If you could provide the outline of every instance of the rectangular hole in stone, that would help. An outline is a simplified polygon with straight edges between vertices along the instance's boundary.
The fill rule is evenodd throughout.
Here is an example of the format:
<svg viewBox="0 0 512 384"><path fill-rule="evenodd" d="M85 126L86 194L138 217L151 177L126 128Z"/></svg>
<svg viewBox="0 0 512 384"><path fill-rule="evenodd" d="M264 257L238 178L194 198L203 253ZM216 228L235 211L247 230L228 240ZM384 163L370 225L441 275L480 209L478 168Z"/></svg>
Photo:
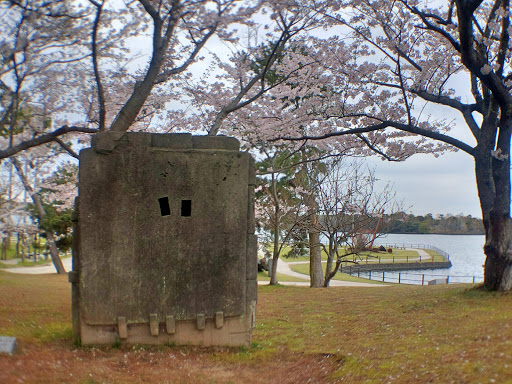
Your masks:
<svg viewBox="0 0 512 384"><path fill-rule="evenodd" d="M158 199L160 207L161 216L169 216L170 214L170 208L169 201L168 197L163 197Z"/></svg>
<svg viewBox="0 0 512 384"><path fill-rule="evenodd" d="M181 207L181 216L186 217L190 217L191 215L191 200L182 200Z"/></svg>

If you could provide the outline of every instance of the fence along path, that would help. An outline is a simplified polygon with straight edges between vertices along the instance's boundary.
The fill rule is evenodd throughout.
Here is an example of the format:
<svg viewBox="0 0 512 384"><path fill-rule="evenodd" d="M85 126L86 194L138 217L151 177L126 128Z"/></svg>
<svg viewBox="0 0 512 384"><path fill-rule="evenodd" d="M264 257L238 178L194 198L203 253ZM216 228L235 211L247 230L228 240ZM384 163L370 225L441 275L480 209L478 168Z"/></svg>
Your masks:
<svg viewBox="0 0 512 384"><path fill-rule="evenodd" d="M472 275L458 275L410 272L410 271L373 270L366 268L363 270L359 269L356 264L353 268L349 267L343 267L342 272L351 275L378 281L393 283L406 284L423 285L431 283L438 284L463 283L479 283L483 281L483 277ZM419 254L419 258L407 258L405 262L414 261L419 261L421 262L433 257L424 250L432 250L442 256L446 262L450 260L449 254L442 250L434 246L418 244L410 244L389 243L381 245L387 248L415 250ZM390 264L395 263L394 257ZM375 263L375 261L369 263L368 260L365 264ZM402 258L399 263L404 263ZM381 261L376 261L378 263Z"/></svg>

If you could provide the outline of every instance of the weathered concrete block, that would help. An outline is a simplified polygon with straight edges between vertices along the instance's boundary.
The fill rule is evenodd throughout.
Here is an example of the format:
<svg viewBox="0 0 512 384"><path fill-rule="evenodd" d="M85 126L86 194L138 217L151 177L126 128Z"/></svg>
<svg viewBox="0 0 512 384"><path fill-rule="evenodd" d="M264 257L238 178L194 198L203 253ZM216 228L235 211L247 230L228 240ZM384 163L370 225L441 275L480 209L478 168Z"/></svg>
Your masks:
<svg viewBox="0 0 512 384"><path fill-rule="evenodd" d="M149 317L149 324L150 332L152 336L158 336L159 334L159 326L158 315L156 314L150 314Z"/></svg>
<svg viewBox="0 0 512 384"><path fill-rule="evenodd" d="M176 326L174 316L166 316L166 332L169 334L174 334L176 331Z"/></svg>
<svg viewBox="0 0 512 384"><path fill-rule="evenodd" d="M127 339L128 335L128 333L127 322L126 317L119 317L118 320L118 331L120 339Z"/></svg>
<svg viewBox="0 0 512 384"><path fill-rule="evenodd" d="M255 224L255 193L254 188L249 188L248 195L249 206L248 209L248 226L247 233L250 234L254 234L256 229Z"/></svg>
<svg viewBox="0 0 512 384"><path fill-rule="evenodd" d="M224 316L223 312L217 312L215 318L215 324L216 328L222 328L224 324Z"/></svg>
<svg viewBox="0 0 512 384"><path fill-rule="evenodd" d="M151 145L152 147L169 149L173 148L178 149L193 149L193 144L192 135L187 133L181 134L171 134L173 135L165 134L151 134Z"/></svg>
<svg viewBox="0 0 512 384"><path fill-rule="evenodd" d="M17 345L16 338L14 337L4 336L0 336L0 353L5 353L11 355L15 353Z"/></svg>
<svg viewBox="0 0 512 384"><path fill-rule="evenodd" d="M223 136L192 136L192 140L194 149L210 149L223 150L238 151L240 146L239 142L235 138Z"/></svg>
<svg viewBox="0 0 512 384"><path fill-rule="evenodd" d="M80 214L77 229L80 240L73 253L80 256L73 270L73 317L80 320L74 327L83 344L109 342L123 332L128 342L160 343L165 342L205 344L215 339L221 344L233 345L227 324L253 316L251 304L256 300L255 286L246 282L248 278L255 281L257 268L256 239L253 233L253 186L250 182L253 163L249 154L238 151L238 141L225 137L195 137L188 134L107 133L95 137L92 148L81 151L79 191ZM246 332L250 341L252 322L243 322L245 328L236 329L238 333ZM203 336L197 334L200 325L205 332L210 328L215 335ZM223 327L216 327L219 312L223 313ZM119 326L119 318L126 319L125 325ZM248 339L237 337L238 341Z"/></svg>

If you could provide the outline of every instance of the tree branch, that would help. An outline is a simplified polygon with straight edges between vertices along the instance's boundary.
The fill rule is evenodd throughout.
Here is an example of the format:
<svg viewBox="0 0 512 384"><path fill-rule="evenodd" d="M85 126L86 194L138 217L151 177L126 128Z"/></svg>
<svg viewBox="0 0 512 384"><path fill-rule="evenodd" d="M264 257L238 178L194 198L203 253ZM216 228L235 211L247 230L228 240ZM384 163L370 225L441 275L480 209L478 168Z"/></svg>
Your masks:
<svg viewBox="0 0 512 384"><path fill-rule="evenodd" d="M96 79L99 114L99 130L104 132L105 128L106 112L104 91L98 66L98 59L97 44L98 30L104 3L103 2L100 4L93 0L90 0L97 9L96 15L93 26L92 41L92 57L95 80Z"/></svg>
<svg viewBox="0 0 512 384"><path fill-rule="evenodd" d="M56 142L70 155L75 158L79 160L80 158L80 157L71 147L58 137L57 137L53 140Z"/></svg>
<svg viewBox="0 0 512 384"><path fill-rule="evenodd" d="M393 128L397 130L422 136L449 144L467 153L472 156L474 156L474 148L463 142L448 135L433 131L430 131L416 126L408 125L390 121L384 121L378 124L370 125L365 127L348 129L343 131L337 131L317 136L309 136L307 135L295 137L281 137L269 139L269 141L287 140L291 141L306 140L321 140L333 137L339 137L354 134L358 134L372 132L386 129L387 128Z"/></svg>
<svg viewBox="0 0 512 384"><path fill-rule="evenodd" d="M40 135L28 140L26 140L16 145L7 148L0 151L0 159L7 158L16 154L22 151L36 146L54 141L58 137L71 132L90 133L96 133L99 131L96 129L72 126L73 127L64 126L52 132Z"/></svg>
<svg viewBox="0 0 512 384"><path fill-rule="evenodd" d="M250 80L246 86L242 88L238 94L233 98L231 102L222 108L216 116L214 121L208 133L210 135L216 135L220 129L222 123L229 114L248 105L263 95L267 90L265 87L265 77L271 67L284 50L284 48L291 36L289 32L289 26L286 25L279 38L275 44L271 52L266 59L266 64L263 70L258 73ZM243 97L247 95L247 94L258 81L261 81L261 88L259 92L248 100L244 102L240 103Z"/></svg>

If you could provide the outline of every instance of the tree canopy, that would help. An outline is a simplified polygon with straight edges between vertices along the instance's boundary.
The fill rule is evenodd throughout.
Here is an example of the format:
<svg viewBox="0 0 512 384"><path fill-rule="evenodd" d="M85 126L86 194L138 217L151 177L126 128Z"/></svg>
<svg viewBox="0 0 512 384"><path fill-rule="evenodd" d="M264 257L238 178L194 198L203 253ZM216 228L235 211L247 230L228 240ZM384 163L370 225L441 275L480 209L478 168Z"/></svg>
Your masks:
<svg viewBox="0 0 512 384"><path fill-rule="evenodd" d="M460 150L473 158L486 238L485 287L504 291L512 289L512 225L510 217L510 150L512 127L512 94L510 6L506 0L451 0L436 2L413 0L356 0L346 1L274 0L241 2L236 0L110 1L66 1L12 0L0 2L0 13L4 22L0 27L0 158L46 150L51 142L53 150L65 152L77 158L76 145L87 141L89 136L75 136L107 130L119 131L152 129L167 132L173 129L208 131L211 135L226 133L241 138L249 147L266 143L287 144L294 150L305 144L322 150L360 156L374 154L391 161L401 161L415 153L439 154L448 150ZM440 116L434 105L461 115L468 133L463 139L453 133L453 122ZM230 47L232 54L228 58L217 50L210 55L207 47ZM192 64L203 61L210 67L199 77Z"/></svg>

